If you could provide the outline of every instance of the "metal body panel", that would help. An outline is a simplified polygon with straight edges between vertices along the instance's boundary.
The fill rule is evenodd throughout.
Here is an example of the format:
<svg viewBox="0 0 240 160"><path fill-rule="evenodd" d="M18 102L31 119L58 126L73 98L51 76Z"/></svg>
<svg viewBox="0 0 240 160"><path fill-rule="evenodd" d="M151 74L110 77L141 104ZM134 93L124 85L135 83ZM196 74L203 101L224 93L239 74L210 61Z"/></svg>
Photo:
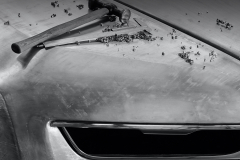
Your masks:
<svg viewBox="0 0 240 160"><path fill-rule="evenodd" d="M4 159L13 160L20 159L20 154L18 146L17 138L15 134L14 127L12 123L11 118L6 107L5 101L4 100L1 94L0 95L0 159Z"/></svg>
<svg viewBox="0 0 240 160"><path fill-rule="evenodd" d="M0 89L12 118L22 160L29 160L56 159L50 144L49 135L46 131L48 121L56 120L73 120L104 121L171 123L177 122L182 123L238 123L240 119L239 115L240 77L240 63L231 57L177 31L178 40L172 40L168 34L173 29L134 11L132 17L141 18L152 28L154 36L163 36L164 40L151 42L137 41L131 44L112 44L108 47L102 44L96 44L83 46L57 47L49 50L31 49L18 57L10 50L11 43L25 38L61 22L54 20L50 21L43 18L50 11L47 0L40 5L37 1L28 5L35 6L36 10L26 8L26 15L33 12L36 17L28 20L35 20L32 24L39 23L39 27L32 28L26 24L27 20L16 20L13 13L7 12L9 19L13 19L13 24L9 26L1 26L2 33L0 55ZM181 51L180 47L184 45L193 46L194 51L201 50L201 55L193 65L186 64L177 54ZM90 25L94 28L84 26L87 30L84 34L94 35L101 32L98 21ZM14 9L20 2L11 2L2 1L2 12L7 11L7 7ZM210 62L209 53L212 49L218 53L218 57L214 62ZM47 9L42 17L35 12L38 7ZM139 46L133 53L133 46ZM196 44L201 44L201 48L197 49ZM74 30L72 36L77 36ZM53 149L60 151L61 147ZM84 8L84 13L89 12ZM163 57L162 52L167 53ZM3 13L0 18L4 19ZM17 8L14 13L18 12ZM54 136L55 132L51 132ZM85 1L80 1L85 4Z"/></svg>

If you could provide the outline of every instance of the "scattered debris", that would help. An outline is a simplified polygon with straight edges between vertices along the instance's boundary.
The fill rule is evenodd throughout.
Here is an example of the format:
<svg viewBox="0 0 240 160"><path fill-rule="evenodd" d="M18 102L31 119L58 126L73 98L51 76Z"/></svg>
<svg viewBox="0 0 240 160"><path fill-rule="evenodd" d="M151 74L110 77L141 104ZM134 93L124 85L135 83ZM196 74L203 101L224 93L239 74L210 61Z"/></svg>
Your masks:
<svg viewBox="0 0 240 160"><path fill-rule="evenodd" d="M177 54L180 55L178 56L185 60L185 62L190 63L188 64L192 65L194 61L191 59L189 57L190 52L186 52L185 54L184 52L182 53Z"/></svg>
<svg viewBox="0 0 240 160"><path fill-rule="evenodd" d="M151 34L147 33L148 32L144 30L132 35L126 34L122 34L118 35L116 34L112 36L101 37L97 39L98 42L105 43L114 42L112 41L121 42L125 42L129 43L133 41L135 39L140 39L149 41L153 41L157 39L155 38L153 38Z"/></svg>
<svg viewBox="0 0 240 160"><path fill-rule="evenodd" d="M76 5L76 7L80 10L84 8L84 5L80 4L81 5Z"/></svg>
<svg viewBox="0 0 240 160"><path fill-rule="evenodd" d="M104 29L103 28L102 32L107 32L112 31L112 27L111 29L109 25Z"/></svg>
<svg viewBox="0 0 240 160"><path fill-rule="evenodd" d="M216 20L216 24L221 26L225 28L231 30L229 29L233 28L233 25L225 21L218 19Z"/></svg>
<svg viewBox="0 0 240 160"><path fill-rule="evenodd" d="M177 39L177 36L175 36L175 39Z"/></svg>
<svg viewBox="0 0 240 160"><path fill-rule="evenodd" d="M192 49L191 45L189 48Z"/></svg>
<svg viewBox="0 0 240 160"><path fill-rule="evenodd" d="M203 70L204 70L206 66L203 66Z"/></svg>
<svg viewBox="0 0 240 160"><path fill-rule="evenodd" d="M183 59L189 59L189 56L190 52L186 52L185 54L184 52L182 53L177 54Z"/></svg>
<svg viewBox="0 0 240 160"><path fill-rule="evenodd" d="M196 56L200 56L200 52L198 51L199 52L195 53Z"/></svg>
<svg viewBox="0 0 240 160"><path fill-rule="evenodd" d="M72 16L72 13L68 13L68 16Z"/></svg>
<svg viewBox="0 0 240 160"><path fill-rule="evenodd" d="M51 4L55 9L55 2L51 2Z"/></svg>
<svg viewBox="0 0 240 160"><path fill-rule="evenodd" d="M56 17L56 14L52 14L51 17L51 18Z"/></svg>
<svg viewBox="0 0 240 160"><path fill-rule="evenodd" d="M18 17L20 17L20 13L18 13Z"/></svg>
<svg viewBox="0 0 240 160"><path fill-rule="evenodd" d="M217 54L215 53L213 52L215 51L211 51L209 54L209 57L211 57L210 60L211 63L216 57L217 59Z"/></svg>
<svg viewBox="0 0 240 160"><path fill-rule="evenodd" d="M181 46L181 49L184 50L187 48L185 46Z"/></svg>
<svg viewBox="0 0 240 160"><path fill-rule="evenodd" d="M103 26L103 23L100 23L100 26Z"/></svg>
<svg viewBox="0 0 240 160"><path fill-rule="evenodd" d="M4 22L4 25L10 25L10 23L11 22L8 21Z"/></svg>
<svg viewBox="0 0 240 160"><path fill-rule="evenodd" d="M190 59L186 59L185 61L191 65L192 65L194 61Z"/></svg>
<svg viewBox="0 0 240 160"><path fill-rule="evenodd" d="M174 29L172 29L174 34L175 32L176 34L176 30Z"/></svg>
<svg viewBox="0 0 240 160"><path fill-rule="evenodd" d="M217 55L213 52L215 51L211 51L209 54L209 56L215 56Z"/></svg>
<svg viewBox="0 0 240 160"><path fill-rule="evenodd" d="M64 11L67 15L68 14L68 10L66 9L64 9Z"/></svg>
<svg viewBox="0 0 240 160"><path fill-rule="evenodd" d="M56 6L59 7L58 1L54 1L56 2L51 2L51 4L55 9Z"/></svg>
<svg viewBox="0 0 240 160"><path fill-rule="evenodd" d="M163 40L163 37L160 37L160 40Z"/></svg>

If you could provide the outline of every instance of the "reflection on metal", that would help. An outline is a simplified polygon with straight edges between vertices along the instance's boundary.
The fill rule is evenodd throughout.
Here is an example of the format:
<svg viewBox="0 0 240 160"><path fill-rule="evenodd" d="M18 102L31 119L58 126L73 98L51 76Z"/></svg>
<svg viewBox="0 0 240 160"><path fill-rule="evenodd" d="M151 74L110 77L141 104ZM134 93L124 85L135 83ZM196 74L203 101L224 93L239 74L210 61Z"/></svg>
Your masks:
<svg viewBox="0 0 240 160"><path fill-rule="evenodd" d="M4 83L10 82L8 81L11 77L12 76L13 76L19 72L21 71L22 67L20 63L16 62L16 63L6 70L5 70L1 72L0 73L0 85L4 85Z"/></svg>
<svg viewBox="0 0 240 160"><path fill-rule="evenodd" d="M61 140L59 141L64 141L64 143L61 142L61 148L64 148L70 151L70 146L68 145L67 147L67 142L63 140L63 137L60 132L56 127L67 127L86 128L95 128L122 129L126 129L155 130L208 130L212 130L227 129L231 130L234 129L239 130L240 128L240 124L225 124L221 125L215 124L164 124L142 124L134 123L104 122L76 121L74 122L54 121L50 123L49 122L48 130L55 131L54 133L52 132L49 134L55 134L55 136L58 135L58 137L55 141L53 140L52 139L51 143L56 143L56 141ZM81 151L73 141L68 133L65 128L64 128L64 132L67 136L76 151L81 155L88 158L93 159L149 159L147 158L156 159L169 159L165 157L138 157L137 155L133 157L101 157L91 156ZM191 156L171 157L168 158L172 159L190 159L188 158L195 159L235 159L235 157L239 157L240 153L240 152L236 152L236 153L220 156ZM60 147L56 145L56 149ZM56 150L60 151L60 148ZM52 136L53 138L53 135L49 135Z"/></svg>
<svg viewBox="0 0 240 160"><path fill-rule="evenodd" d="M85 160L85 158L81 157L73 151L64 138L58 128L54 127L50 127L49 123L48 122L46 129L47 140L49 141L50 151L51 149L54 159L59 160Z"/></svg>
<svg viewBox="0 0 240 160"><path fill-rule="evenodd" d="M176 124L172 124L168 123L164 124L158 123L160 124L155 123L151 123L147 124L143 123L131 123L111 122L95 122L83 121L67 122L59 121L55 121L51 123L51 126L56 127L71 127L90 128L109 128L126 129L130 129L149 130L191 130L195 131L200 130L239 130L240 128L240 124L222 123L224 124L190 124L192 123L184 124L180 124L182 123Z"/></svg>

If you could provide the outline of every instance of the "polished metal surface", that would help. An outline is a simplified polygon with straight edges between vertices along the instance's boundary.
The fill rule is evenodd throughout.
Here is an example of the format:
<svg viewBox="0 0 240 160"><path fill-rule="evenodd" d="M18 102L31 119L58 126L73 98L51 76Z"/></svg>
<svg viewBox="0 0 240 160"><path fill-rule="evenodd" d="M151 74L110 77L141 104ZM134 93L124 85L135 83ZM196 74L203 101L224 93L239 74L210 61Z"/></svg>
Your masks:
<svg viewBox="0 0 240 160"><path fill-rule="evenodd" d="M178 41L172 40L166 35L173 29L137 12L132 12L132 18L142 18L153 31L153 36L164 36L164 41L151 42L137 41L131 44L112 44L108 47L102 44L68 47L56 47L49 50L34 48L18 56L12 52L10 47L13 42L25 39L70 18L61 12L67 4L53 10L58 13L56 19L50 19L49 15L53 13L49 1L12 0L10 3L6 0L1 0L0 10L1 23L10 20L10 26L1 25L0 70L0 90L11 118L14 131L7 127L5 132L9 132L8 144L19 145L20 159L27 160L52 160L60 158L73 159L77 156L71 151L60 136L56 128L52 128L46 125L51 121L59 120L64 121L121 122L164 123L239 123L240 103L240 62L211 47L183 34L178 32ZM202 54L192 67L177 56L183 44L193 46L199 43L205 47L198 47ZM84 32L79 35L93 35L101 33L102 29L97 21L78 30ZM73 17L88 12L86 1L80 1L86 7L79 12L73 9ZM211 63L208 55L211 50L215 50L218 54L218 58ZM74 8L76 4L71 1L70 7ZM1 119L8 127L10 122ZM15 16L21 11L22 18ZM137 48L133 53L133 45ZM13 141L16 134L17 142ZM167 55L162 55L163 50ZM203 71L203 66L207 67ZM206 58L206 62L202 61Z"/></svg>
<svg viewBox="0 0 240 160"><path fill-rule="evenodd" d="M15 130L11 120L11 118L9 114L4 100L1 94L0 95L0 159L3 160L16 160L21 158L18 144L16 135L15 134L14 130Z"/></svg>
<svg viewBox="0 0 240 160"><path fill-rule="evenodd" d="M101 122L81 121L77 121L73 122L69 121L54 121L50 123L50 126L55 127L65 127L94 128L107 128L112 129L110 128L123 129L129 129L148 130L154 130L158 131L171 130L176 130L180 131L183 130L187 130L191 131L191 130L195 131L206 130L239 130L240 128L240 124L234 124L236 125L230 124L176 124L163 124L157 123L159 124L148 123L150 124L133 123L109 122Z"/></svg>

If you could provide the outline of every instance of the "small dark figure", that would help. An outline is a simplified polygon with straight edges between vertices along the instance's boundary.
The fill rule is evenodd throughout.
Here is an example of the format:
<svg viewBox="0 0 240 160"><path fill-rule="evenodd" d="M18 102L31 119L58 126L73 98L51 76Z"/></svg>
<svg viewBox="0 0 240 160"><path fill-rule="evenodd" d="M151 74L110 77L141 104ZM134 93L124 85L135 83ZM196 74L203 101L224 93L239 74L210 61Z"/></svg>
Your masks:
<svg viewBox="0 0 240 160"><path fill-rule="evenodd" d="M10 23L11 22L8 21L4 22L4 25L10 25Z"/></svg>
<svg viewBox="0 0 240 160"><path fill-rule="evenodd" d="M194 55L199 56L200 54L200 52L199 51Z"/></svg>
<svg viewBox="0 0 240 160"><path fill-rule="evenodd" d="M51 2L51 4L55 9L55 2Z"/></svg>
<svg viewBox="0 0 240 160"><path fill-rule="evenodd" d="M186 49L185 46L181 46L181 49L184 50Z"/></svg>
<svg viewBox="0 0 240 160"><path fill-rule="evenodd" d="M185 61L191 65L192 65L194 61L190 59L186 59Z"/></svg>
<svg viewBox="0 0 240 160"><path fill-rule="evenodd" d="M51 14L51 18L56 17L56 14L53 14L52 16Z"/></svg>
<svg viewBox="0 0 240 160"><path fill-rule="evenodd" d="M20 13L18 13L18 17L20 17Z"/></svg>
<svg viewBox="0 0 240 160"><path fill-rule="evenodd" d="M82 9L84 8L84 5L77 5L77 8L81 10Z"/></svg>

